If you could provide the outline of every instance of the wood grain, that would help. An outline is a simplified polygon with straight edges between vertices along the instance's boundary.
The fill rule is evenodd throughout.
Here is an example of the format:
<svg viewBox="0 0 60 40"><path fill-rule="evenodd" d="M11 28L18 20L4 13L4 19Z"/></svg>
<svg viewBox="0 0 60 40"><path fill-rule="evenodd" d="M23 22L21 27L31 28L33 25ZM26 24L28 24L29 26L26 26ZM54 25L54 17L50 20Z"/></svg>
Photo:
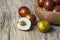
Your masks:
<svg viewBox="0 0 60 40"><path fill-rule="evenodd" d="M1 37L0 35L0 40L60 40L60 26L56 26L52 25L50 26L53 27L53 31L51 28L51 31L47 33L42 33L39 31L38 30L36 27L37 26L31 26L32 29L29 31L22 31L18 29L16 25L18 21L18 20L20 17L18 14L18 8L22 6L27 6L31 11L31 13L36 15L34 11L34 0L0 0L0 33ZM37 19L38 21L38 16Z"/></svg>

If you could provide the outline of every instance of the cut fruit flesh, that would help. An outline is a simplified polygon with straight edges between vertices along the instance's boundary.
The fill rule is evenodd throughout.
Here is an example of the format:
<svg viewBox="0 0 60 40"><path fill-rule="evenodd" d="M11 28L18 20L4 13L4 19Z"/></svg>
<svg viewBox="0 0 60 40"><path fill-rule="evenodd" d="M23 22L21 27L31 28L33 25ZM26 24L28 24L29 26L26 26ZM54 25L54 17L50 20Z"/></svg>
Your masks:
<svg viewBox="0 0 60 40"><path fill-rule="evenodd" d="M18 28L22 30L29 30L31 26L31 21L28 18L22 17L19 19L19 21L17 25ZM22 22L22 23L21 22ZM21 24L20 24L21 23ZM23 23L23 24L22 23ZM22 25L21 24L22 24Z"/></svg>

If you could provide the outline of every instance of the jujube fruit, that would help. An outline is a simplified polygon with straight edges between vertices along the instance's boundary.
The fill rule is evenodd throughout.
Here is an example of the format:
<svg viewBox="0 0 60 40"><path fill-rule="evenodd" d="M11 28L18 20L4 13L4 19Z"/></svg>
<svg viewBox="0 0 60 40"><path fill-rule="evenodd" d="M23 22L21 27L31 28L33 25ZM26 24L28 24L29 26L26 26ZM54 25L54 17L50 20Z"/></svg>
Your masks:
<svg viewBox="0 0 60 40"><path fill-rule="evenodd" d="M54 4L52 0L45 0L44 3L44 8L48 10L52 10Z"/></svg>
<svg viewBox="0 0 60 40"><path fill-rule="evenodd" d="M53 10L53 12L60 12L60 5L56 5Z"/></svg>
<svg viewBox="0 0 60 40"><path fill-rule="evenodd" d="M37 23L37 27L39 31L44 32L45 32L49 31L50 27L49 25L50 25L48 21L44 20L39 20Z"/></svg>
<svg viewBox="0 0 60 40"><path fill-rule="evenodd" d="M24 16L27 18L33 23L36 21L36 16L32 14L28 14Z"/></svg>
<svg viewBox="0 0 60 40"><path fill-rule="evenodd" d="M38 4L41 8L44 4L44 1L46 0L38 0Z"/></svg>
<svg viewBox="0 0 60 40"><path fill-rule="evenodd" d="M26 6L23 6L19 8L18 11L19 15L23 17L27 14L31 12L30 11Z"/></svg>

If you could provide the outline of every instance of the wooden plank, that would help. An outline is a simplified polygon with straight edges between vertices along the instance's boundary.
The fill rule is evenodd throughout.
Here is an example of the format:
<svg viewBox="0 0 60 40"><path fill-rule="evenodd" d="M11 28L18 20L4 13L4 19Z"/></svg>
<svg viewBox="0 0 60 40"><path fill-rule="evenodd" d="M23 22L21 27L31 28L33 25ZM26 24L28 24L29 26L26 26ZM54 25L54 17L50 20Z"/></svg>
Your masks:
<svg viewBox="0 0 60 40"><path fill-rule="evenodd" d="M36 15L34 11L34 0L0 0L0 33L1 31L0 35L2 36L2 40L60 40L60 26L55 26L51 25L52 28L53 26L53 30L50 31L52 32L44 33L39 32L37 28L35 27L37 26L31 26L32 28L32 30L28 31L22 31L18 29L16 25L17 25L18 20L20 17L18 13L18 8L22 6L27 6L31 11L31 13ZM37 19L38 21L38 18ZM1 35L1 33L2 33L2 34ZM0 37L0 39L1 39L1 38Z"/></svg>

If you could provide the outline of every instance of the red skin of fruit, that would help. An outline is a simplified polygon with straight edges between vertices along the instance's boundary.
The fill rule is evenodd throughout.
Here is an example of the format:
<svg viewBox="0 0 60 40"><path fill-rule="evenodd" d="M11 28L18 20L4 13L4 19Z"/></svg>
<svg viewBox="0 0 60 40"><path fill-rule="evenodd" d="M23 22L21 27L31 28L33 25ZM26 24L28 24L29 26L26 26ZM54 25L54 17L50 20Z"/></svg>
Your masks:
<svg viewBox="0 0 60 40"><path fill-rule="evenodd" d="M53 10L53 12L60 12L60 5L56 5Z"/></svg>
<svg viewBox="0 0 60 40"><path fill-rule="evenodd" d="M54 4L59 4L60 6L60 0L52 0L56 3Z"/></svg>
<svg viewBox="0 0 60 40"><path fill-rule="evenodd" d="M48 10L51 10L53 8L53 4L54 4L52 0L45 0L44 3L44 8Z"/></svg>
<svg viewBox="0 0 60 40"><path fill-rule="evenodd" d="M36 20L36 16L32 14L27 14L25 17L29 19L30 19L30 20L33 24Z"/></svg>
<svg viewBox="0 0 60 40"><path fill-rule="evenodd" d="M19 15L23 17L27 14L31 12L30 11L27 7L23 6L19 8L18 11Z"/></svg>
<svg viewBox="0 0 60 40"><path fill-rule="evenodd" d="M44 3L45 0L38 0L38 5L42 7Z"/></svg>

